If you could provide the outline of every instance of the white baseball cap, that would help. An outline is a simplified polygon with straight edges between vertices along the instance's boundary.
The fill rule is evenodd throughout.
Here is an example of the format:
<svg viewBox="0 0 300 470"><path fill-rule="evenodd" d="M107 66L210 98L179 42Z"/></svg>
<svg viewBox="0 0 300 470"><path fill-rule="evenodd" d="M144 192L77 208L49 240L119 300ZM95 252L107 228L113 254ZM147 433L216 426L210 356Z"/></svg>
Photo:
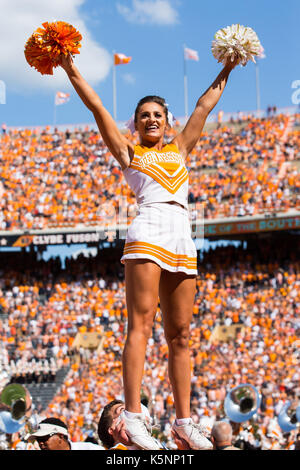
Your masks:
<svg viewBox="0 0 300 470"><path fill-rule="evenodd" d="M68 430L65 428L61 426L55 424L45 423L40 423L37 430L33 433L27 435L25 439L27 439L26 440L30 438L49 436L55 434L62 434L66 436L68 436Z"/></svg>

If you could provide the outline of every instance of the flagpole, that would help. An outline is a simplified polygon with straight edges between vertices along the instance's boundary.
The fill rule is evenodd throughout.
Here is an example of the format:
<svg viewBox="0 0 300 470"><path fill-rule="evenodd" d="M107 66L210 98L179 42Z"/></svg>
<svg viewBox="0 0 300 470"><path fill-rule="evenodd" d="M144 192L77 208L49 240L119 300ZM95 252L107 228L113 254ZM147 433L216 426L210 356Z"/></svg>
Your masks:
<svg viewBox="0 0 300 470"><path fill-rule="evenodd" d="M261 108L260 99L260 95L259 78L259 70L258 63L257 61L255 65L256 71L256 103L258 118L260 114L260 106Z"/></svg>
<svg viewBox="0 0 300 470"><path fill-rule="evenodd" d="M53 129L55 128L56 124L56 110L55 95L54 97L54 105L53 120Z"/></svg>
<svg viewBox="0 0 300 470"><path fill-rule="evenodd" d="M187 123L188 115L188 91L187 76L187 72L186 61L185 52L186 46L184 43L184 49L183 53L184 59L184 98L185 116L186 121Z"/></svg>
<svg viewBox="0 0 300 470"><path fill-rule="evenodd" d="M117 98L116 81L116 74L115 55L115 51L113 51L113 114L115 121L117 118Z"/></svg>

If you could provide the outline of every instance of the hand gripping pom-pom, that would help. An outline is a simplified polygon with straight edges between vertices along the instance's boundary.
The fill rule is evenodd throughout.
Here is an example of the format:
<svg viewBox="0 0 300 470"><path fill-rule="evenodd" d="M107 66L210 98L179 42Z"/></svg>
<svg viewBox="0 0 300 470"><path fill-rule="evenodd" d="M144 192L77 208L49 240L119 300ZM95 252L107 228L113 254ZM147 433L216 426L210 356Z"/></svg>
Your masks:
<svg viewBox="0 0 300 470"><path fill-rule="evenodd" d="M27 62L39 72L44 75L44 74L53 75L53 69L59 65L61 54L69 55L79 54L80 42L82 38L81 34L71 25L62 21L59 21L51 23L46 22L42 24L43 28L38 28L29 38L26 43L24 52Z"/></svg>
<svg viewBox="0 0 300 470"><path fill-rule="evenodd" d="M229 61L233 62L237 59L237 64L246 65L249 60L253 61L255 64L255 56L260 57L263 50L262 46L255 32L250 27L246 27L236 24L219 30L218 30L214 37L212 44L212 53L215 58L224 65Z"/></svg>

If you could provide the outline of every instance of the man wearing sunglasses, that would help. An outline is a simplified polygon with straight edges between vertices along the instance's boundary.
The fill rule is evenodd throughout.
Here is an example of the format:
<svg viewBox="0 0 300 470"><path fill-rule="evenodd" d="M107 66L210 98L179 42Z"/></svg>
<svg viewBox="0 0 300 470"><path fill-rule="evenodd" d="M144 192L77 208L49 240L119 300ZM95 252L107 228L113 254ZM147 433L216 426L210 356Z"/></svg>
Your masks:
<svg viewBox="0 0 300 470"><path fill-rule="evenodd" d="M41 451L42 450L105 450L103 446L88 442L72 442L69 438L67 425L61 420L56 418L47 418L39 423L38 430L28 436L27 440L31 442L36 441Z"/></svg>

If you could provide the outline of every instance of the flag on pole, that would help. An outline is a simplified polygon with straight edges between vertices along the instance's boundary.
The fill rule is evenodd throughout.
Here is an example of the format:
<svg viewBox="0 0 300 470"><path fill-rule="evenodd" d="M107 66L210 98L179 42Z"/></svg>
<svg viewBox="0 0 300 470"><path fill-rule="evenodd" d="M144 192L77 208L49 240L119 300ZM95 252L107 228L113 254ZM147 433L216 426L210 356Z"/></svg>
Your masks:
<svg viewBox="0 0 300 470"><path fill-rule="evenodd" d="M116 68L115 66L124 64L128 64L130 62L132 58L127 56L122 53L117 53L113 52L114 56L114 60L113 75L113 113L115 121L117 118L117 103L116 105L117 100L116 81Z"/></svg>
<svg viewBox="0 0 300 470"><path fill-rule="evenodd" d="M198 51L190 49L186 47L184 49L184 55L185 59L190 60L200 61L199 60Z"/></svg>
<svg viewBox="0 0 300 470"><path fill-rule="evenodd" d="M60 105L64 104L68 102L70 98L70 94L68 93L61 92L57 92L55 96L55 105Z"/></svg>
<svg viewBox="0 0 300 470"><path fill-rule="evenodd" d="M188 94L187 73L187 66L186 61L189 60L199 61L198 52L195 50L188 48L184 45L183 52L185 53L183 54L184 60L184 96L185 114L186 122L188 118Z"/></svg>
<svg viewBox="0 0 300 470"><path fill-rule="evenodd" d="M118 65L125 64L129 63L132 59L131 57L128 57L122 53L115 53L114 56L114 65Z"/></svg>

